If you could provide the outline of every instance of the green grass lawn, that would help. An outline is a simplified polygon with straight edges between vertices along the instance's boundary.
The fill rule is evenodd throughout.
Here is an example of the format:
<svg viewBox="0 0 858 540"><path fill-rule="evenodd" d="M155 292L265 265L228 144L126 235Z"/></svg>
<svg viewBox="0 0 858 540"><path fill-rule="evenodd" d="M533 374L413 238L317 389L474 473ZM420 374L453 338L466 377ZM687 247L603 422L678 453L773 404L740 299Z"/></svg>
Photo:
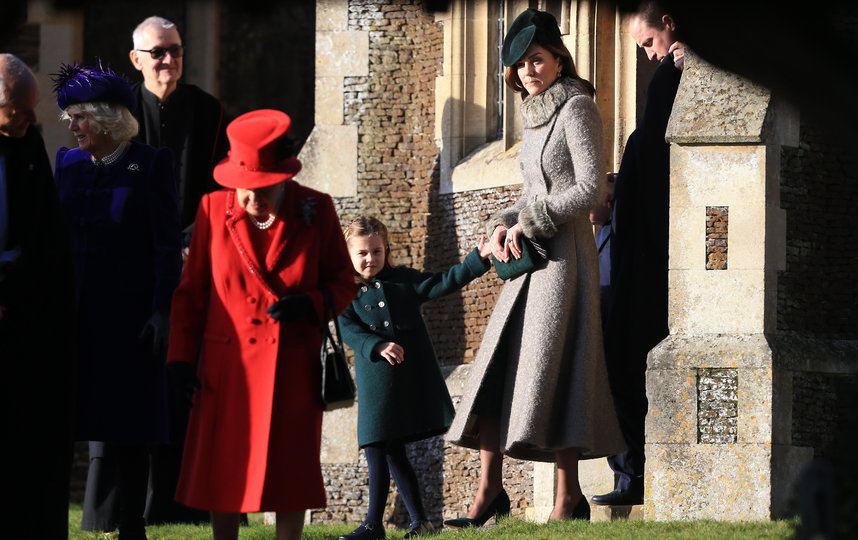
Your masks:
<svg viewBox="0 0 858 540"><path fill-rule="evenodd" d="M528 539L537 540L557 540L569 538L630 540L651 538L690 539L784 539L793 537L796 521L784 521L744 523L730 523L710 521L677 522L663 523L636 521L621 521L593 523L571 522L543 524L536 524L513 518L505 518L496 526L473 530L445 530L440 535L443 539L470 540ZM147 532L148 540L207 540L211 538L210 526L170 525L148 527ZM249 514L249 525L241 528L240 540L273 540L275 527L263 525L263 514ZM81 505L73 505L70 514L70 540L108 540L117 538L117 533L98 533L80 530ZM303 538L307 540L330 540L352 530L355 525L307 525L304 530ZM387 529L387 538L400 539L406 530Z"/></svg>

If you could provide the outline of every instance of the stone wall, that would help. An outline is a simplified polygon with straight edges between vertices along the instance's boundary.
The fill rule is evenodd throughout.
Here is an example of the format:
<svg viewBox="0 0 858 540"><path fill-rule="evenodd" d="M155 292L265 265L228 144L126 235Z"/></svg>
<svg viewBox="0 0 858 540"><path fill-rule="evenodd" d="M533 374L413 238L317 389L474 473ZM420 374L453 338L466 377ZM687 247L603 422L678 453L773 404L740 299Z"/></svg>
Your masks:
<svg viewBox="0 0 858 540"><path fill-rule="evenodd" d="M520 185L440 195L435 191L430 199L429 234L426 239L427 247L426 268L440 270L458 262L466 254L477 246L481 236L485 234L484 225L487 218L499 210L512 204L520 194ZM445 365L452 365L471 361L476 354L486 325L500 289L501 283L493 270L469 285L462 292L425 305L424 314L440 362Z"/></svg>
<svg viewBox="0 0 858 540"><path fill-rule="evenodd" d="M520 186L439 195L439 145L435 138L435 78L440 75L443 49L443 28L418 0L395 0L383 3L366 0L348 0L349 30L369 32L369 70L366 76L344 77L344 124L358 126L357 197L335 197L335 206L344 225L359 214L372 214L384 222L389 229L393 263L440 272L461 261L479 242L485 218L514 201L520 190ZM408 454L420 481L427 513L437 527L444 519L467 513L479 481L479 452L448 445L440 436L408 445ZM501 284L493 270L457 293L425 305L424 314L439 361L449 368L472 361ZM361 522L366 515L368 491L366 462L362 452L356 462L323 464L328 500L327 509L311 511L309 519L314 522ZM523 517L528 501L532 499L533 463L509 459L505 462L505 486L513 502L513 514ZM385 513L386 524L407 527L408 515L392 483ZM450 388L455 402L461 390Z"/></svg>
<svg viewBox="0 0 858 540"><path fill-rule="evenodd" d="M849 141L835 138L825 131L803 122L800 132L800 142L798 148L784 148L782 155L781 205L787 214L786 270L778 277L777 330L820 338L858 340L858 282L854 279L858 261L858 213L855 209L855 202L858 198L858 155Z"/></svg>

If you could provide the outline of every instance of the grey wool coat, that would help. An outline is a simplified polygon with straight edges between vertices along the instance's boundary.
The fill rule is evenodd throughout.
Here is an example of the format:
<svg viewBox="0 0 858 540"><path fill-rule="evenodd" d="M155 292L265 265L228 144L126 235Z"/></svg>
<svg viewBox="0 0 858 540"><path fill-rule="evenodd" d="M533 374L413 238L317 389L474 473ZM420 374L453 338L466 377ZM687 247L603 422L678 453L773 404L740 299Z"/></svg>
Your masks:
<svg viewBox="0 0 858 540"><path fill-rule="evenodd" d="M601 333L597 251L588 212L600 197L605 185L601 119L594 101L574 80L563 76L544 92L524 99L521 109L525 126L520 161L524 185L519 201L491 217L486 225L489 236L498 224L509 228L520 222L525 236L537 238L549 250L548 264L504 284L489 321L468 382L447 437L452 444L479 449L479 438L474 403L493 359L505 360L505 380L500 409L500 439L502 452L514 458L553 462L557 450L579 446L582 459L621 453L625 450L609 389Z"/></svg>

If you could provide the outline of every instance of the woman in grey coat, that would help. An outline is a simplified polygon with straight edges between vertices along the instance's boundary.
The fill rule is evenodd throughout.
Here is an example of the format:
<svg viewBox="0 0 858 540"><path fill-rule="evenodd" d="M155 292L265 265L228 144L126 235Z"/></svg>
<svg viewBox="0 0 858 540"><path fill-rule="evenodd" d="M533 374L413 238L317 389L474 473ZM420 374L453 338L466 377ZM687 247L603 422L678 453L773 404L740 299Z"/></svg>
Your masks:
<svg viewBox="0 0 858 540"><path fill-rule="evenodd" d="M593 85L577 76L571 56L562 42L556 20L550 14L529 8L515 20L504 40L502 54L508 86L522 94L523 142L520 158L523 181L522 197L512 206L491 217L486 225L494 257L502 261L521 257L521 235L534 239L547 248L548 260L533 271L507 281L498 298L447 439L455 444L480 450L482 480L468 516L444 522L451 527L481 525L493 516L509 513L510 504L502 484L502 456L558 463L557 493L550 519L589 518L589 507L578 482L578 460L614 454L624 448L609 390L601 338L597 252L588 214L605 190L601 119L593 99Z"/></svg>

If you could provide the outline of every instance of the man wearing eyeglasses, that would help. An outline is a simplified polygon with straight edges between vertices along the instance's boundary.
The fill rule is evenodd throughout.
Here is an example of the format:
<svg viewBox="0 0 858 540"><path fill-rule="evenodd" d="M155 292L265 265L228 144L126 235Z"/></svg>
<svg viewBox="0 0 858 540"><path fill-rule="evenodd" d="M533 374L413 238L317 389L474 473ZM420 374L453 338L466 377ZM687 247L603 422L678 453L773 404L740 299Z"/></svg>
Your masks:
<svg viewBox="0 0 858 540"><path fill-rule="evenodd" d="M213 167L226 155L228 147L225 131L226 123L222 105L217 99L196 86L180 82L183 71L184 48L176 25L162 17L152 16L141 22L133 32L133 48L129 53L132 64L143 76L143 83L134 85L138 106L134 114L140 125L137 140L156 147L168 147L173 151L182 226L186 233L186 247L201 195L218 189L212 178Z"/></svg>

